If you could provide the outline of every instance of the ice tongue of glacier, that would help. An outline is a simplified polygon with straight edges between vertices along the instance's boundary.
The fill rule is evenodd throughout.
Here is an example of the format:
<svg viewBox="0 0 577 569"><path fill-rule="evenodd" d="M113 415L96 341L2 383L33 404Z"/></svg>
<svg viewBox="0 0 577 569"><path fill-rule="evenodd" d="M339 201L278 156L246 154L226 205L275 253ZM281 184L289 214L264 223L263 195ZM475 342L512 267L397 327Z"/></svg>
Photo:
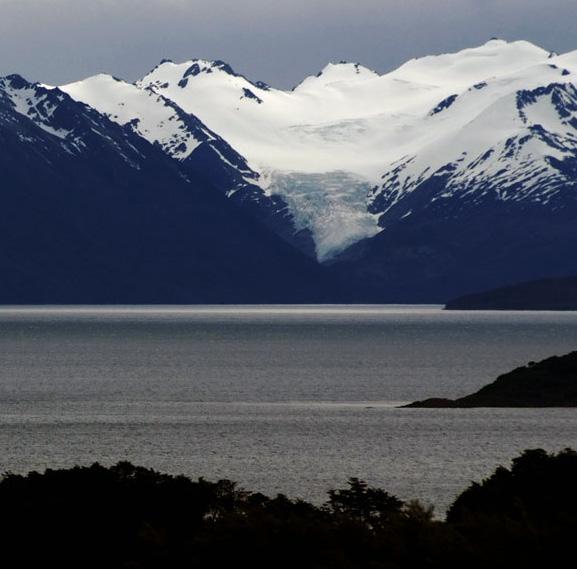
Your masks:
<svg viewBox="0 0 577 569"><path fill-rule="evenodd" d="M326 261L343 250L348 246L360 240L374 235L379 232L378 217L367 211L366 202L372 187L365 180L347 172L312 173L286 172L275 171L268 176L268 192L281 194L294 212L297 230L307 229L311 231L316 245L317 258L321 261Z"/></svg>

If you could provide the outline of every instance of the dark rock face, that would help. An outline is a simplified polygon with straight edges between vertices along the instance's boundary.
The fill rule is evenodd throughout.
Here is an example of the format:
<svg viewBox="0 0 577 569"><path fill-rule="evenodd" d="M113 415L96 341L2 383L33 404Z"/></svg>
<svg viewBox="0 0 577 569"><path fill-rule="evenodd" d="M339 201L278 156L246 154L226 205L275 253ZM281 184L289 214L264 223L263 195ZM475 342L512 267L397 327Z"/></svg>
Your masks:
<svg viewBox="0 0 577 569"><path fill-rule="evenodd" d="M455 400L439 399L430 399L410 404L407 408L458 408L493 407L577 407L577 351L560 357L554 356L538 363L530 362L527 366L518 368L507 374L501 376L494 382L484 387L476 393Z"/></svg>
<svg viewBox="0 0 577 569"><path fill-rule="evenodd" d="M440 113L446 109L450 108L459 96L455 94L448 97L442 101L431 111L430 116Z"/></svg>
<svg viewBox="0 0 577 569"><path fill-rule="evenodd" d="M577 263L577 202L568 199L565 207L553 211L536 204L487 202L483 208L467 208L457 201L450 203L435 202L420 213L391 224L387 229L374 237L355 244L333 261L331 269L354 288L355 299L361 302L386 303L445 303L450 299L481 290L487 290L498 287L504 283L536 280L545 277L565 277Z"/></svg>
<svg viewBox="0 0 577 569"><path fill-rule="evenodd" d="M512 286L495 289L477 294L463 296L450 301L446 305L445 310L562 310L566 311L577 310L577 277L568 277L557 279L546 279L517 284Z"/></svg>

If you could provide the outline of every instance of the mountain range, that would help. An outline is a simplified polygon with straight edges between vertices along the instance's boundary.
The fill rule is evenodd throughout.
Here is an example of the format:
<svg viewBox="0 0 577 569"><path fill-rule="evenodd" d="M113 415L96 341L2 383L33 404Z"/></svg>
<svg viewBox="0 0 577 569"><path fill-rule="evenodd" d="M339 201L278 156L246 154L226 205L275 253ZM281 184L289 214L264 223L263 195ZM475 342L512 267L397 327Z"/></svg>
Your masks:
<svg viewBox="0 0 577 569"><path fill-rule="evenodd" d="M1 236L0 265L4 268L0 302L443 302L452 297L521 281L574 274L577 256L577 51L559 56L525 41L509 42L494 39L477 48L412 60L390 73L379 74L357 63L333 63L287 92L244 77L222 61L189 60L180 64L165 60L134 84L103 74L58 87L30 83L16 74L0 79Z"/></svg>

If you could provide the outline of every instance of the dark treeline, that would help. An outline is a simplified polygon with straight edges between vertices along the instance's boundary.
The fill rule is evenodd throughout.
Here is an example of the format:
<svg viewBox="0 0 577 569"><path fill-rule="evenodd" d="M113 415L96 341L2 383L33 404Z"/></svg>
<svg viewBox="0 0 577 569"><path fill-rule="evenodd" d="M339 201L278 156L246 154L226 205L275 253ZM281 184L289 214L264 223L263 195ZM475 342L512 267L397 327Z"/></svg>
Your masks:
<svg viewBox="0 0 577 569"><path fill-rule="evenodd" d="M350 479L347 488L330 491L327 502L321 506L279 495L271 499L262 494L244 491L229 481L210 482L163 474L124 462L108 468L98 465L22 475L6 474L0 482L0 528L2 557L11 567L142 568L245 567L258 568L336 569L423 568L498 568L566 566L566 555L572 560L577 536L577 453L570 450L551 455L542 450L530 450L517 457L510 468L499 467L491 477L466 489L450 508L444 521L434 518L432 510L416 502L404 502L381 489L370 487L360 479Z"/></svg>

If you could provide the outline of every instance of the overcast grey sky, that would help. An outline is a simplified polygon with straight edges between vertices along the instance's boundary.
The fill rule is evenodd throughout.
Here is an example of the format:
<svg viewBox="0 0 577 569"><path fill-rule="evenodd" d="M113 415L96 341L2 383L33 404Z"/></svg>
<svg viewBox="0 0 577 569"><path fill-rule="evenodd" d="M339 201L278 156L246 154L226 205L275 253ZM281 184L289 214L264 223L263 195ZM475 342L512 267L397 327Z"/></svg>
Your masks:
<svg viewBox="0 0 577 569"><path fill-rule="evenodd" d="M32 80L54 83L66 82L104 71L131 80L137 79L165 57L179 61L193 58L222 59L253 80L263 80L280 87L290 87L307 75L316 72L328 62L341 60L358 61L382 73L413 57L456 50L483 43L494 35L509 40L526 39L548 49L563 52L577 49L577 0L9 0L0 0L0 75L17 72Z"/></svg>

